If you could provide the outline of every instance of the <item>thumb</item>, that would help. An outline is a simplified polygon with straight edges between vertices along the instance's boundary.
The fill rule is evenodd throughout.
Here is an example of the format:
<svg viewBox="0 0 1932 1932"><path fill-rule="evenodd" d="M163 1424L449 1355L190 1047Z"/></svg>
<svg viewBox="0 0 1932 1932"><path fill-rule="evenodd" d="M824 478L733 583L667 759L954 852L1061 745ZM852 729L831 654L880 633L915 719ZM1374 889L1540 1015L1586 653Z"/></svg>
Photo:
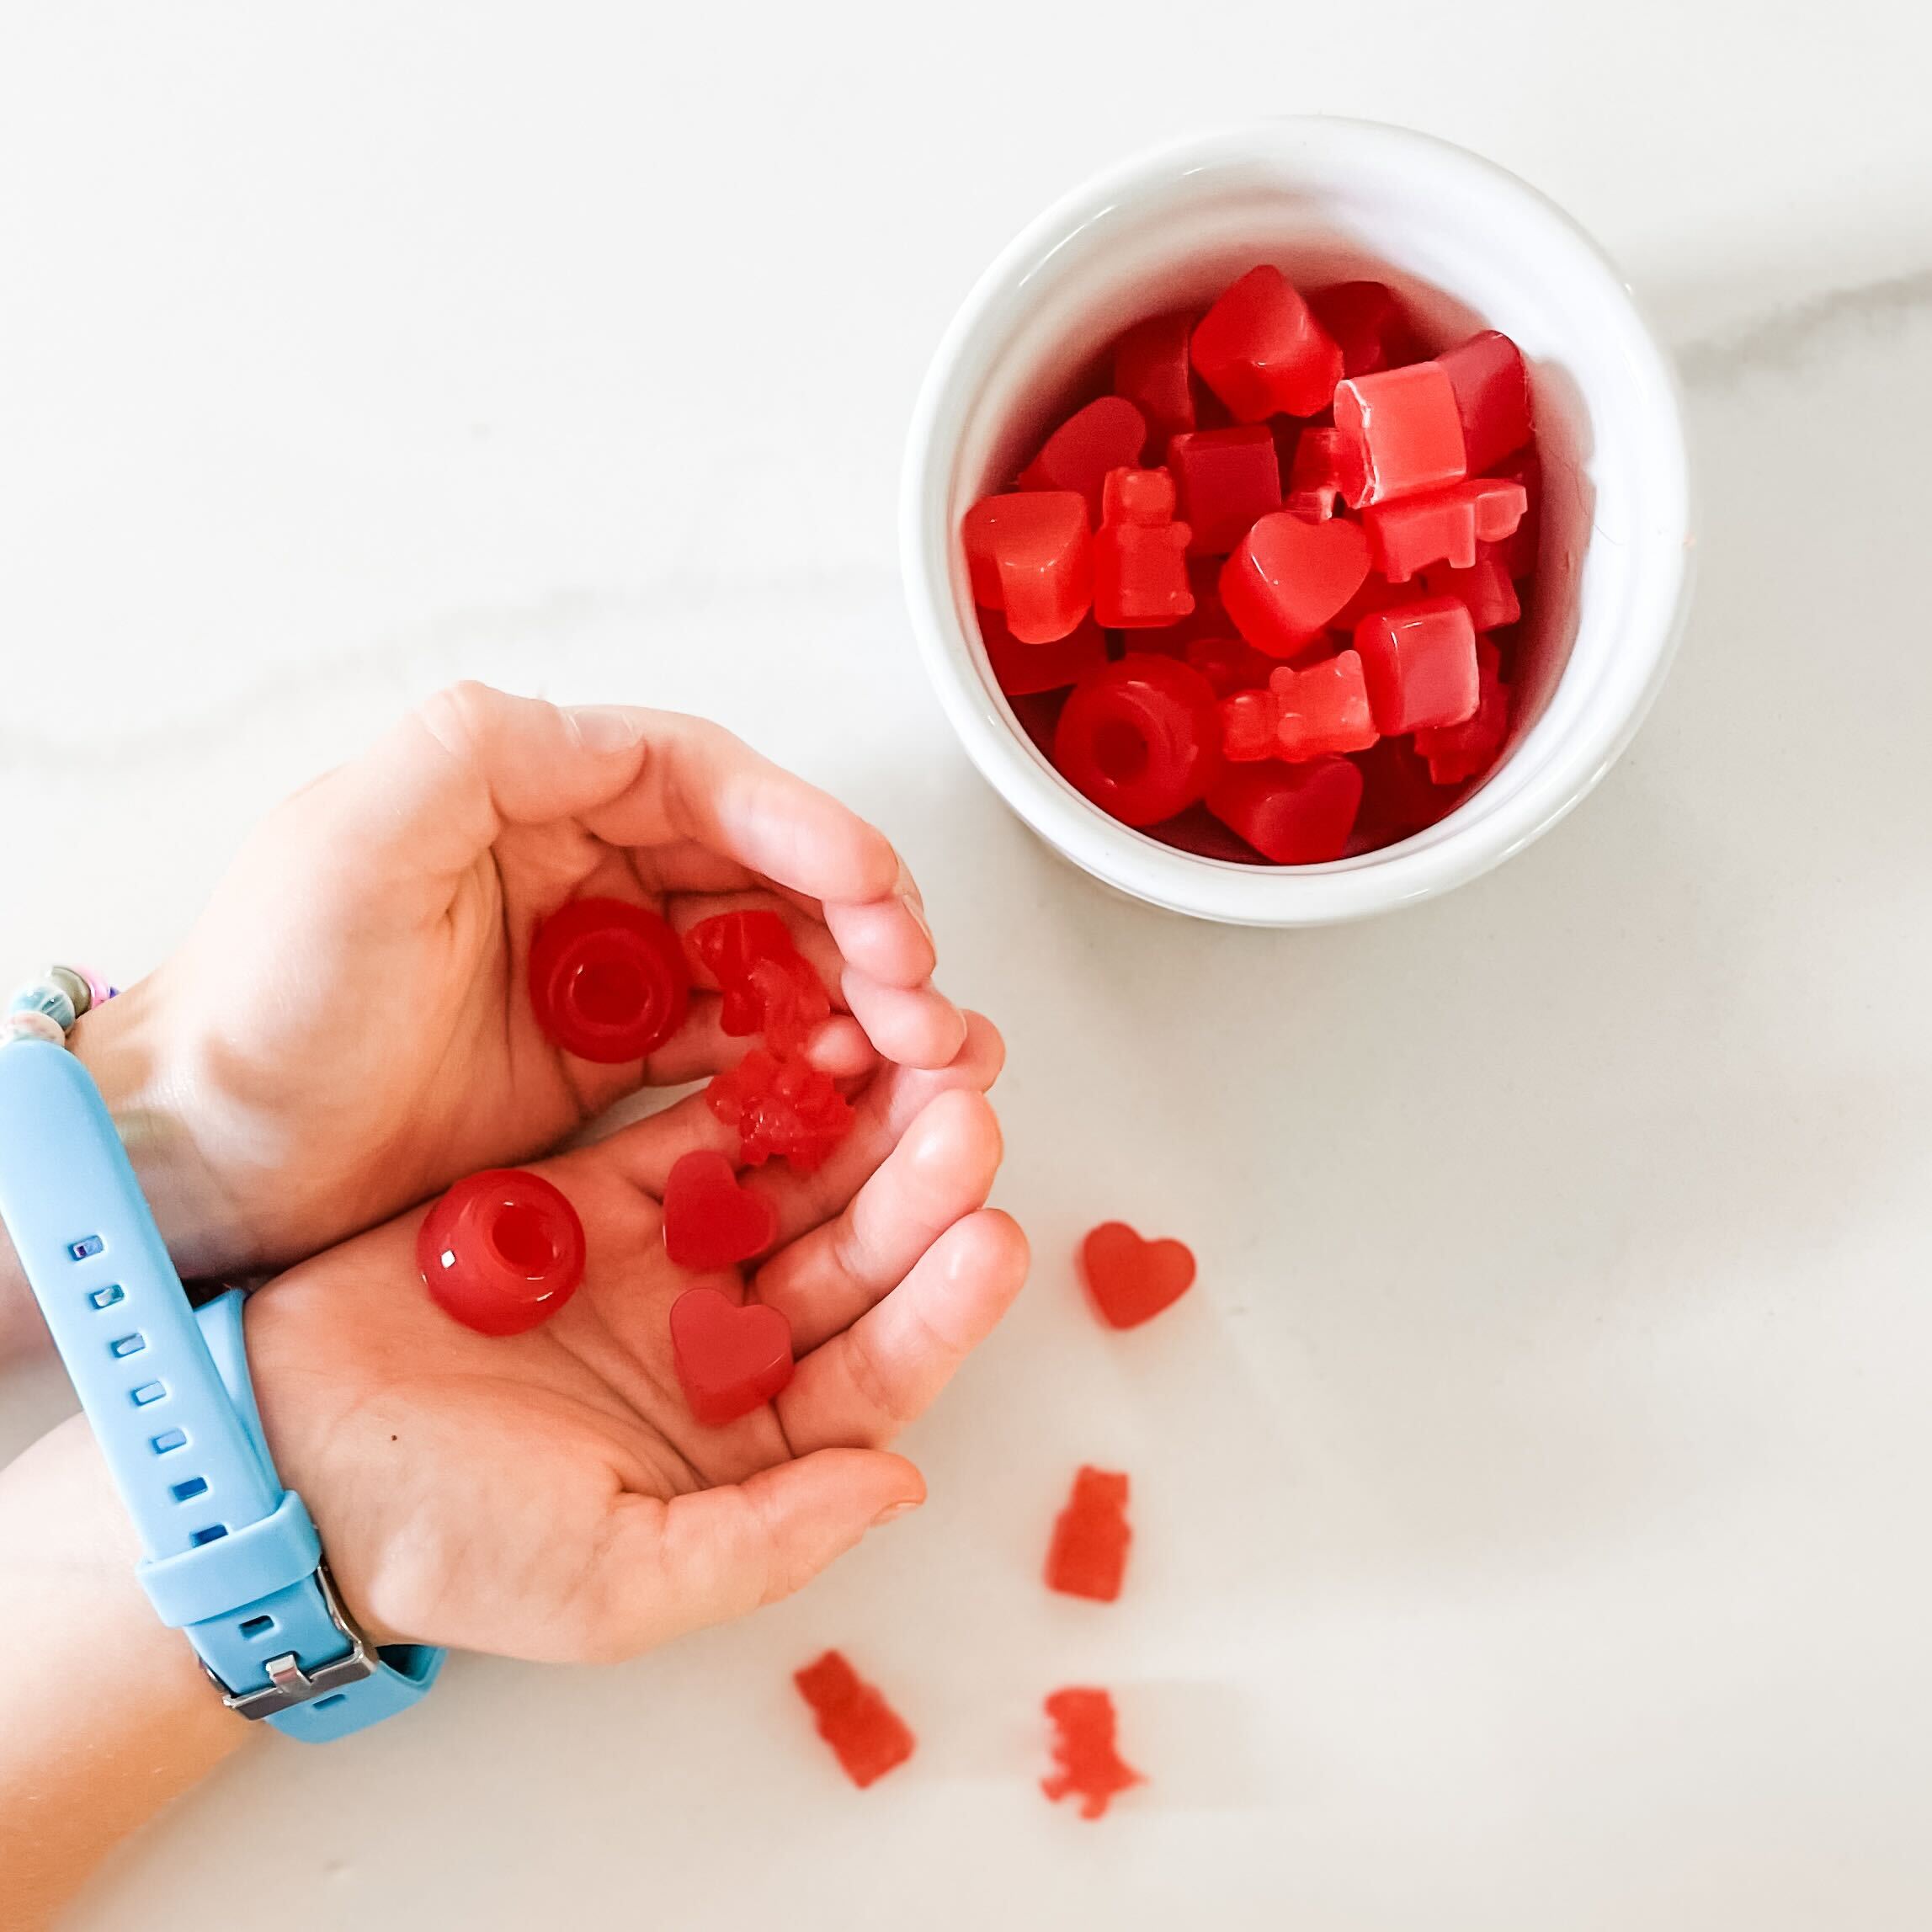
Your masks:
<svg viewBox="0 0 1932 1932"><path fill-rule="evenodd" d="M918 1471L902 1457L873 1450L829 1449L759 1472L742 1482L661 1501L628 1495L619 1503L609 1535L583 1579L583 1626L593 1658L623 1658L692 1630L738 1616L790 1595L860 1541L869 1530L923 1503L926 1488Z"/></svg>

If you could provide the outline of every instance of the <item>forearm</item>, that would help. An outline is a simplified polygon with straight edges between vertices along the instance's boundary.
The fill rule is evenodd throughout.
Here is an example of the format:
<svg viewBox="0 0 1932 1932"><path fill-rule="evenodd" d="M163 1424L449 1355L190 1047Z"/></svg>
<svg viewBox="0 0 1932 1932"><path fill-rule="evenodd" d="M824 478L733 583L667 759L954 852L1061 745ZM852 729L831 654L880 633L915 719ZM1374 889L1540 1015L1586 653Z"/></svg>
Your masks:
<svg viewBox="0 0 1932 1932"><path fill-rule="evenodd" d="M225 1709L182 1634L162 1626L133 1575L137 1542L85 1422L77 1417L52 1431L0 1474L0 1897L8 1903L8 1932L29 1932L50 1923L112 1847L250 1741L250 1726Z"/></svg>

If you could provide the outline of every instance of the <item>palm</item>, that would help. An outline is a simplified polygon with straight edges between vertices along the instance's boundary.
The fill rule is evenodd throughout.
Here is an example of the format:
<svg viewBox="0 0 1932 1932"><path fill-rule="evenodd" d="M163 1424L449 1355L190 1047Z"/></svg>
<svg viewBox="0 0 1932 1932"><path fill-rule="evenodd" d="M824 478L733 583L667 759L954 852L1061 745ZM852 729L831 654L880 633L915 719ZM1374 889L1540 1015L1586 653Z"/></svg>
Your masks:
<svg viewBox="0 0 1932 1932"><path fill-rule="evenodd" d="M853 1138L820 1177L759 1176L778 1202L785 1240L751 1285L792 1320L800 1367L779 1402L720 1430L694 1424L677 1385L667 1335L669 1305L692 1281L664 1258L657 1187L679 1152L720 1141L708 1115L689 1102L546 1166L583 1219L589 1254L583 1287L554 1320L524 1337L488 1340L450 1322L423 1293L412 1257L417 1216L407 1216L285 1275L249 1305L250 1346L272 1444L285 1479L310 1499L348 1599L382 1632L544 1659L620 1655L784 1592L846 1546L918 1479L881 1449L1002 1311L1025 1273L1025 1244L1004 1217L977 1212L998 1155L998 1134L979 1093L998 1067L997 1040L983 1027L954 1067L934 1073L884 1071L862 1096Z"/></svg>
<svg viewBox="0 0 1932 1932"><path fill-rule="evenodd" d="M476 1168L523 1160L553 1145L633 1088L704 1078L742 1050L720 1035L716 995L700 993L680 1032L643 1064L600 1067L559 1052L539 1030L523 982L530 936L541 917L570 897L603 893L660 908L681 930L729 906L779 904L848 1019L825 1030L814 1056L837 1074L863 1073L879 1052L917 1064L942 1064L959 1046L958 1016L926 983L933 961L886 840L828 799L770 766L716 728L639 712L662 740L616 759L553 743L571 715L492 693L455 694L404 728L403 741L320 781L280 807L246 846L184 947L147 981L88 1023L87 1052L98 1063L116 1052L141 1063L137 1085L163 1107L187 1099L195 1126L156 1204L186 1271L215 1273L279 1264L377 1222Z"/></svg>

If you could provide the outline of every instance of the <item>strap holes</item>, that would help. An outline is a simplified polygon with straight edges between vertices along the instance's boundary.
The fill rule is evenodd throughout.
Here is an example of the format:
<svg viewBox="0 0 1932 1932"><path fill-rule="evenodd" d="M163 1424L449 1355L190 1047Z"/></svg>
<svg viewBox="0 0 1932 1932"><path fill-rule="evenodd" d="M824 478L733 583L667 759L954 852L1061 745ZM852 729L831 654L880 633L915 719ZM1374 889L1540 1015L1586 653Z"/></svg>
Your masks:
<svg viewBox="0 0 1932 1932"><path fill-rule="evenodd" d="M109 1346L110 1355L117 1359L123 1359L135 1355L144 1351L146 1346L144 1336L138 1332L114 1340Z"/></svg>
<svg viewBox="0 0 1932 1932"><path fill-rule="evenodd" d="M342 1705L347 1700L345 1694L337 1693L316 1700L311 1708L319 1712Z"/></svg>
<svg viewBox="0 0 1932 1932"><path fill-rule="evenodd" d="M238 1634L245 1639L254 1640L273 1633L276 1627L275 1619L268 1615L257 1615L244 1621L239 1626Z"/></svg>
<svg viewBox="0 0 1932 1932"><path fill-rule="evenodd" d="M178 1504L186 1503L206 1493L209 1487L205 1478L197 1476L186 1479L173 1486L171 1493Z"/></svg>
<svg viewBox="0 0 1932 1932"><path fill-rule="evenodd" d="M88 1297L89 1305L97 1311L103 1311L123 1301L125 1297L123 1288L118 1285L111 1285L92 1292Z"/></svg>
<svg viewBox="0 0 1932 1932"><path fill-rule="evenodd" d="M72 1259L77 1263L104 1253L104 1244L102 1237L96 1233L70 1243L67 1250Z"/></svg>
<svg viewBox="0 0 1932 1932"><path fill-rule="evenodd" d="M185 1446L189 1440L185 1431L177 1429L166 1431L151 1439L151 1447L156 1455L163 1456Z"/></svg>
<svg viewBox="0 0 1932 1932"><path fill-rule="evenodd" d="M229 1532L226 1525L215 1525L195 1531L190 1540L194 1546L202 1546L226 1537Z"/></svg>
<svg viewBox="0 0 1932 1932"><path fill-rule="evenodd" d="M130 1400L136 1406L149 1406L165 1399L168 1392L165 1384L158 1380L141 1386L130 1392Z"/></svg>

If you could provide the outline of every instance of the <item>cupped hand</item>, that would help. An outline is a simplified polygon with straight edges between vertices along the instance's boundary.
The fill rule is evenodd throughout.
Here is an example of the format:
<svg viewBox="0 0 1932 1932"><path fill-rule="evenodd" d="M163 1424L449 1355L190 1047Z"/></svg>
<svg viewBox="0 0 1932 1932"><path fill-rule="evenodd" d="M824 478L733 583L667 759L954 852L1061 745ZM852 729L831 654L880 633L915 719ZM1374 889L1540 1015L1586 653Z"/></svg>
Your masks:
<svg viewBox="0 0 1932 1932"><path fill-rule="evenodd" d="M695 1277L671 1264L662 1245L661 1189L674 1160L696 1147L737 1152L698 1096L536 1168L569 1195L587 1231L588 1269L576 1296L543 1327L519 1337L487 1339L455 1323L429 1299L413 1259L418 1211L289 1271L247 1304L247 1344L265 1425L283 1480L308 1501L346 1601L381 1642L409 1638L542 1660L613 1659L788 1594L880 1523L923 1499L918 1472L885 1447L934 1397L1019 1291L1028 1266L1025 1238L1007 1216L983 1206L1001 1152L998 1128L984 1095L1003 1054L997 1033L975 1016L957 1056L938 1071L882 1065L857 1098L854 1130L821 1171L801 1178L775 1164L745 1177L777 1206L780 1243L741 1291L785 1312L793 1332L797 1370L775 1402L721 1429L697 1425L679 1392L667 1330L670 1303L698 1280L741 1291L737 1272Z"/></svg>
<svg viewBox="0 0 1932 1932"><path fill-rule="evenodd" d="M468 684L439 695L364 757L310 785L269 816L246 844L185 945L151 977L82 1022L74 1043L109 1095L162 1229L185 1274L255 1271L288 1263L381 1221L466 1173L546 1151L633 1088L700 1078L740 1050L719 1036L717 996L700 992L682 1030L645 1062L599 1066L562 1052L537 1028L524 984L528 945L537 921L567 899L596 893L657 907L682 930L719 909L776 903L825 979L837 1011L811 1050L828 1072L859 1076L880 1058L913 1067L943 1067L961 1049L963 1018L931 985L934 955L917 890L882 833L705 720L631 708L560 708Z"/></svg>

